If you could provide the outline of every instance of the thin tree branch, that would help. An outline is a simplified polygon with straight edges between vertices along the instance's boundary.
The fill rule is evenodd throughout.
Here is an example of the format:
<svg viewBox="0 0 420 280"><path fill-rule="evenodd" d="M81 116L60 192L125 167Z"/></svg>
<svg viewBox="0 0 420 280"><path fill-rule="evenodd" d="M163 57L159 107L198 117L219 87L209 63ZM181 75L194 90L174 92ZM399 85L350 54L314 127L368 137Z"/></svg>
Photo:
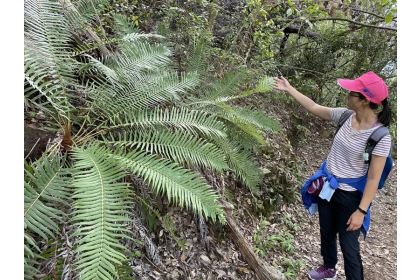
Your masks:
<svg viewBox="0 0 420 280"><path fill-rule="evenodd" d="M382 26L378 26L366 24L354 21L349 19L336 17L332 17L328 18L322 18L310 19L308 20L312 22L317 21L322 21L327 20L334 21L332 20L341 21L345 21L358 25L366 27L380 29L384 29L393 31L397 31L397 29L392 27Z"/></svg>
<svg viewBox="0 0 420 280"><path fill-rule="evenodd" d="M362 10L354 8L351 8L352 10L360 12L369 14L377 17L383 19L385 19L385 17L380 15L376 14L375 13ZM393 17L392 21L393 20L394 21L397 17Z"/></svg>

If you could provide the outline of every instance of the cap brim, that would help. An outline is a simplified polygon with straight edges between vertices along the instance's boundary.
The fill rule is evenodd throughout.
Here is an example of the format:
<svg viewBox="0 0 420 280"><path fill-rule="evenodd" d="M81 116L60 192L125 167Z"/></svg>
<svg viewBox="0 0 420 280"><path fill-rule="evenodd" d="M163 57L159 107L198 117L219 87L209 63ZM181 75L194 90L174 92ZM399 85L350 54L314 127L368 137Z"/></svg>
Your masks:
<svg viewBox="0 0 420 280"><path fill-rule="evenodd" d="M345 89L352 91L360 92L360 88L357 86L357 82L355 80L345 79L338 79L337 81L338 85Z"/></svg>

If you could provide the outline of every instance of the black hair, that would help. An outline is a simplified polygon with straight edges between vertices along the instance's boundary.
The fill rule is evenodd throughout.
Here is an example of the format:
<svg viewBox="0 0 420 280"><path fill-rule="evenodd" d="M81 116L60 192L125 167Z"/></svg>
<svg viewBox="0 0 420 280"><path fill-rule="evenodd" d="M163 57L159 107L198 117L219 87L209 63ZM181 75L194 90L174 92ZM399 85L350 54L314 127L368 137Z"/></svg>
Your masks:
<svg viewBox="0 0 420 280"><path fill-rule="evenodd" d="M385 126L389 126L389 125L391 121L391 109L388 103L388 101L386 97L385 99L381 101L382 105L383 106L382 111L377 114L379 122L383 124ZM374 110L378 109L379 106L380 105L371 101L369 103L370 108ZM360 99L366 99L366 97L362 94L358 92L357 92L359 96Z"/></svg>

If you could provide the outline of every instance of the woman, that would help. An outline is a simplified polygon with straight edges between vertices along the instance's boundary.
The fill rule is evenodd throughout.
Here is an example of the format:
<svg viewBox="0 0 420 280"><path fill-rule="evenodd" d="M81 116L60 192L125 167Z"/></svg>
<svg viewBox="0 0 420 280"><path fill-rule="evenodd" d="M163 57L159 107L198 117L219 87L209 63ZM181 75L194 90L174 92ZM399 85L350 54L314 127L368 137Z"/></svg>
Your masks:
<svg viewBox="0 0 420 280"><path fill-rule="evenodd" d="M329 190L331 194L327 198L316 197L317 209L308 209L312 215L318 209L321 237L321 253L324 263L318 268L308 272L309 278L314 280L327 279L336 279L337 247L337 232L339 236L339 240L344 259L344 267L347 280L363 280L363 268L360 254L359 237L361 231L366 236L370 221L370 205L376 193L382 172L391 147L391 138L389 134L378 142L372 153L370 165L366 164L363 158L366 141L377 126L388 126L391 119L391 111L387 100L388 92L387 87L383 80L373 72L368 72L354 80L338 79L338 84L348 91L346 108L332 108L321 106L302 94L290 85L284 77L274 79L276 83L273 88L287 92L293 97L309 112L325 120L332 121L337 125L342 114L349 109L355 112L346 121L335 136L331 149L326 161L321 168L328 174L331 182L335 181L336 185L334 189L329 186L329 182L324 183L322 191ZM362 189L358 186L358 190L349 178L364 178ZM384 107L377 116L374 112L380 104Z"/></svg>

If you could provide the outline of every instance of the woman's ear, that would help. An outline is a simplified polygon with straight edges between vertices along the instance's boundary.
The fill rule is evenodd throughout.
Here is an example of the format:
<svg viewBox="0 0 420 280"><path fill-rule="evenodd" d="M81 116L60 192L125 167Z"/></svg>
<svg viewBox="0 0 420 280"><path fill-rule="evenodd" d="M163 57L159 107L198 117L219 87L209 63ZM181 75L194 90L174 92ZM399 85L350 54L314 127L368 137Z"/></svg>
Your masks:
<svg viewBox="0 0 420 280"><path fill-rule="evenodd" d="M370 100L366 98L362 100L363 103L361 104L368 106L370 102Z"/></svg>

